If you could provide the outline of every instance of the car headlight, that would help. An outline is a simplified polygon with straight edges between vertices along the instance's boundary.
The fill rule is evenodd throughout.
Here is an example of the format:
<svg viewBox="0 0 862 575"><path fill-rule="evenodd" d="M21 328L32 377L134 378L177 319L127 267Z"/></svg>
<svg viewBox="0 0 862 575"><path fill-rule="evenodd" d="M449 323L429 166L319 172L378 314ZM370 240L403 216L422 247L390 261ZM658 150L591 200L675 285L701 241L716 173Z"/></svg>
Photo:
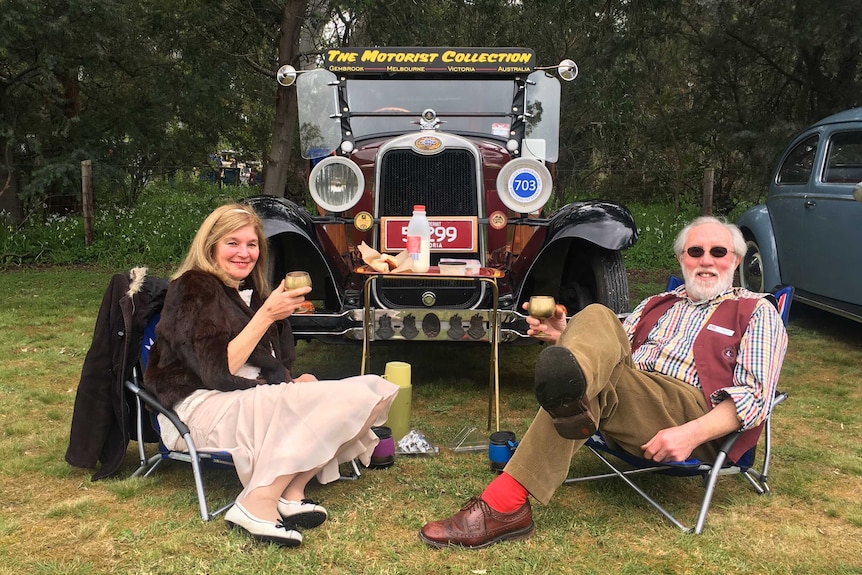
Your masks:
<svg viewBox="0 0 862 575"><path fill-rule="evenodd" d="M330 156L317 163L311 171L309 179L309 187L311 195L318 206L330 212L344 212L357 204L363 193L365 182L361 169L351 160L337 156Z"/></svg>
<svg viewBox="0 0 862 575"><path fill-rule="evenodd" d="M524 214L533 212L544 207L551 195L553 187L551 174L545 165L535 159L517 158L506 164L499 172L496 182L497 192L504 205L514 212Z"/></svg>

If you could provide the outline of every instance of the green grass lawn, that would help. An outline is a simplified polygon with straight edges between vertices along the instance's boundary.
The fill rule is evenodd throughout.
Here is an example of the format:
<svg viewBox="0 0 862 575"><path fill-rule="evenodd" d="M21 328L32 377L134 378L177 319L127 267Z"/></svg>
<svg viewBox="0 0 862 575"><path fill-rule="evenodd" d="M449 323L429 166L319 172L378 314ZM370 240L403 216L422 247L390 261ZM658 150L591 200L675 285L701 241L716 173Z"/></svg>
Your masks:
<svg viewBox="0 0 862 575"><path fill-rule="evenodd" d="M292 550L257 543L240 532L229 531L221 518L205 524L199 518L190 467L169 462L150 479L129 479L138 462L134 442L118 477L93 484L90 471L71 467L63 461L78 377L110 271L95 268L13 268L0 275L0 574L80 574L103 573L166 574L348 573L389 574L429 573L478 574L615 573L862 573L862 400L862 330L859 325L799 305L792 308L789 350L780 382L791 398L775 412L775 449L771 479L773 496L758 496L738 477L722 477L703 536L684 535L617 482L561 487L550 506L533 506L537 531L532 539L476 551L430 549L418 540L417 531L425 522L448 516L492 479L486 452L453 454L445 447L465 424L486 432L489 347L430 344L375 345L371 370L380 372L387 360L409 361L413 369L413 426L442 448L439 457L401 457L391 469L365 472L359 480L312 487L308 494L324 502L331 520L307 534L303 546ZM502 426L522 437L537 407L531 393L532 367L540 346L504 347L501 352ZM358 373L361 347L300 343L298 369L334 378ZM649 481L672 509L693 518L702 489L698 480L655 477ZM213 499L228 501L241 489L231 470L206 470L206 481ZM664 272L632 272L634 299L661 288ZM573 462L573 471L598 470L600 465L582 453Z"/></svg>

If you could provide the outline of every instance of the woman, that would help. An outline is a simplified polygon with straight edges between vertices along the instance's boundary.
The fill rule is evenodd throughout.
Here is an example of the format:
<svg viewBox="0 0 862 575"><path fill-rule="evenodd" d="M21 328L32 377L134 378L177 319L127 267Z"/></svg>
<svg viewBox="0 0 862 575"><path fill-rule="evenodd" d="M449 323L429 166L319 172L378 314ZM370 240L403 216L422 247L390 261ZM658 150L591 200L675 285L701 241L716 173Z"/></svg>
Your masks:
<svg viewBox="0 0 862 575"><path fill-rule="evenodd" d="M270 293L265 276L267 248L261 221L251 208L236 203L217 208L202 224L181 267L173 276L165 300L145 376L148 387L164 405L173 407L190 429L197 448L230 452L244 488L225 517L230 527L239 526L259 539L296 547L303 539L297 528L318 527L327 517L326 509L305 497L305 487L315 475L321 484L339 478L338 464L358 457L366 465L378 440L370 427L384 423L398 387L374 375L320 382L309 373L294 377L290 370L296 355L290 324L285 320L303 303L310 286L285 291L283 282ZM183 442L166 419L161 422L163 439L170 447L183 448Z"/></svg>

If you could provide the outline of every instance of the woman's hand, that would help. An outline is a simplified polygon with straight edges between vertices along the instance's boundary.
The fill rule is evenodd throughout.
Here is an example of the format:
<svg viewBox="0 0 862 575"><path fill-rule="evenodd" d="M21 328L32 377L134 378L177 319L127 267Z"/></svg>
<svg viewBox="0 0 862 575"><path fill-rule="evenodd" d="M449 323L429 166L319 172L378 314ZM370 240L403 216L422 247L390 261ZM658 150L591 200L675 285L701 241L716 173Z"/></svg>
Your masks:
<svg viewBox="0 0 862 575"><path fill-rule="evenodd" d="M567 323L566 315L567 311L564 305L556 304L553 317L545 319L539 319L529 315L526 319L529 326L527 333L529 336L554 343L558 340ZM529 306L526 301L522 305L523 310L528 310Z"/></svg>
<svg viewBox="0 0 862 575"><path fill-rule="evenodd" d="M291 380L295 383L312 382L319 381L313 374L305 373Z"/></svg>
<svg viewBox="0 0 862 575"><path fill-rule="evenodd" d="M310 292L312 288L308 286L287 290L284 289L284 280L274 289L261 308L260 311L268 316L273 322L287 318L299 308L305 300L304 295Z"/></svg>
<svg viewBox="0 0 862 575"><path fill-rule="evenodd" d="M270 295L245 327L228 344L227 352L228 358L228 368L231 374L235 374L245 363L262 337L274 322L289 317L305 300L304 295L311 291L311 287L306 286L287 291L284 290L283 280L279 285Z"/></svg>

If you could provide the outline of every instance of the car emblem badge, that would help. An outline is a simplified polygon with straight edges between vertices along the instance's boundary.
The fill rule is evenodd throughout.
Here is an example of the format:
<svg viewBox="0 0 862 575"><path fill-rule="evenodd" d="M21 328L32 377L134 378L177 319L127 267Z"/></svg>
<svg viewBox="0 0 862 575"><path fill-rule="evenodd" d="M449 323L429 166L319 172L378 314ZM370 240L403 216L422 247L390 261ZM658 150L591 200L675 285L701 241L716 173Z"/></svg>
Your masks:
<svg viewBox="0 0 862 575"><path fill-rule="evenodd" d="M354 219L354 225L357 230L363 232L367 231L371 229L373 225L373 215L366 211L362 211L357 214Z"/></svg>
<svg viewBox="0 0 862 575"><path fill-rule="evenodd" d="M489 215L489 224L492 228L496 230L500 230L505 228L507 224L507 218L506 214L501 211L495 211Z"/></svg>
<svg viewBox="0 0 862 575"><path fill-rule="evenodd" d="M422 151L433 151L438 149L442 146L442 142L439 138L432 136L423 136L415 140L414 147Z"/></svg>

